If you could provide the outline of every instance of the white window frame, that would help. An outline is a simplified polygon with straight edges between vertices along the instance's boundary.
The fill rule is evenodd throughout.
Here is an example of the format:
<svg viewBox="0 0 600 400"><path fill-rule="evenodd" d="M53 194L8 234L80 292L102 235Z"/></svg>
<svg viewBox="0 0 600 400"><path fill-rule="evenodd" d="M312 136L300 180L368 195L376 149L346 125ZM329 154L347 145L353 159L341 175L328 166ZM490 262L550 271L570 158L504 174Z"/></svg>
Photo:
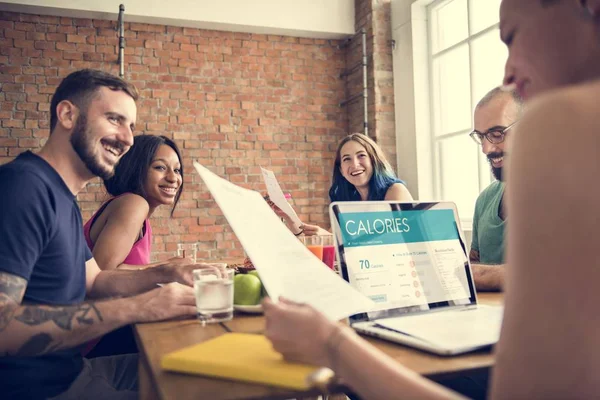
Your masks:
<svg viewBox="0 0 600 400"><path fill-rule="evenodd" d="M433 110L429 114L431 131L430 132L431 150L433 165L433 173L432 180L434 197L440 198L445 189L442 186L443 171L441 166L442 154L440 149L443 141L452 138L462 135L467 135L471 132L472 127L454 132L437 135L433 131L436 116L434 112L433 100L434 96L432 84L433 80L433 66L434 60L456 50L467 44L469 53L470 89L470 109L474 110L476 105L479 100L474 97L474 65L473 48L472 43L479 38L499 28L499 23L494 24L476 33L472 34L471 13L471 1L466 0L467 12L467 38L460 41L434 54L433 52L432 35L433 29L431 25L431 15L434 8L450 0L434 0L429 2L426 7L427 18L427 48L428 58L427 67L429 84L429 92L430 110ZM489 165L481 151L478 151L478 186L479 192L483 191L492 181L492 177ZM472 215L462 215L461 218L465 223L472 223Z"/></svg>
<svg viewBox="0 0 600 400"><path fill-rule="evenodd" d="M433 132L434 126L432 83L432 73L433 59L449 52L466 43L469 47L470 79L473 83L473 53L471 42L499 27L497 23L472 35L471 18L469 18L468 37L432 56L429 18L431 9L445 0L392 0L392 36L396 45L394 52L394 75L396 110L396 131L398 174L408 180L409 190L421 201L441 199L441 173L438 147L443 140L462 134L467 135L471 128L438 136ZM479 191L483 190L492 180L490 168L484 155L479 150L478 155ZM461 215L461 221L464 231L470 231L472 223L472 215ZM471 111L479 99L474 99L474 86L470 84ZM412 37L406 39L407 34Z"/></svg>

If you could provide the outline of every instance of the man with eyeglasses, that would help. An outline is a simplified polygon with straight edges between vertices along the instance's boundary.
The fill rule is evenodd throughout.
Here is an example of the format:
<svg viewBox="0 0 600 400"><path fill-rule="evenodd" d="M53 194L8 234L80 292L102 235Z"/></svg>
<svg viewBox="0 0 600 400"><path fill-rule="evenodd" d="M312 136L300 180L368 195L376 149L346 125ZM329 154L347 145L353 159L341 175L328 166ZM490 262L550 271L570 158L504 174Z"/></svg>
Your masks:
<svg viewBox="0 0 600 400"><path fill-rule="evenodd" d="M506 92L496 87L486 95L478 104L474 113L474 120L475 130L469 134L473 140L480 145L491 166L492 172L496 180L492 183L481 193L476 202L475 211L473 219L473 233L470 256L475 283L478 291L495 291L502 290L504 281L504 233L506 216L503 204L505 184L503 178L504 155L507 135L515 124L522 110L522 99L514 92Z"/></svg>

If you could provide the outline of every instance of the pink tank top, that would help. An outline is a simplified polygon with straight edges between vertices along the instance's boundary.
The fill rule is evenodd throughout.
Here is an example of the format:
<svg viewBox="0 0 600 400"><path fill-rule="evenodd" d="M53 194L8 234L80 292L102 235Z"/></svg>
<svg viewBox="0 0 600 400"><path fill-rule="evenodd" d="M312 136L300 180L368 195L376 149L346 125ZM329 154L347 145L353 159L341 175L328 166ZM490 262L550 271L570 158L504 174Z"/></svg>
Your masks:
<svg viewBox="0 0 600 400"><path fill-rule="evenodd" d="M144 236L135 242L128 255L123 262L123 263L131 265L145 265L150 263L150 258L152 238L152 231L150 222L147 218L144 222L143 228ZM98 211L92 216L90 220L85 223L84 228L84 234L87 244L92 251L94 247L90 237L90 230L94 221L104 210L109 203L115 199L126 194L126 193L110 199L102 205Z"/></svg>

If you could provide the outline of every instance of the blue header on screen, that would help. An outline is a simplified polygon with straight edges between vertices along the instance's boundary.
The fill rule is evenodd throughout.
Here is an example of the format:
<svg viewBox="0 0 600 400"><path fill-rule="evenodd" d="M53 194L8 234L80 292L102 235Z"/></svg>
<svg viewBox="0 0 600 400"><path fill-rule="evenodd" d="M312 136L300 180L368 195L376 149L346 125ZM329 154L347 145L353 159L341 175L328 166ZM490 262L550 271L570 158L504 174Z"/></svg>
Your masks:
<svg viewBox="0 0 600 400"><path fill-rule="evenodd" d="M449 240L458 240L459 236L453 210L431 210L393 211L385 211L350 213L340 213L338 217L344 246L349 247L371 246L376 245L423 242Z"/></svg>

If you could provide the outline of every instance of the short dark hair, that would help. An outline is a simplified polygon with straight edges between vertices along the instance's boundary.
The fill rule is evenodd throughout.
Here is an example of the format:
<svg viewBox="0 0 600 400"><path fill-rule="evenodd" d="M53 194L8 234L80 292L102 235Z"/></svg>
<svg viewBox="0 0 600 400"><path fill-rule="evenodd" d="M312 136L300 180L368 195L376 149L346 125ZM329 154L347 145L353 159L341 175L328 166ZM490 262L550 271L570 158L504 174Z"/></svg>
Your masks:
<svg viewBox="0 0 600 400"><path fill-rule="evenodd" d="M147 195L144 189L144 186L150 165L157 151L161 145L166 145L172 148L177 155L181 166L181 174L182 182L175 199L171 213L171 217L183 191L184 170L183 163L180 151L176 143L167 137L156 135L143 135L134 136L134 144L130 149L121 159L115 168L115 174L110 178L103 181L107 192L113 196L118 196L125 193L134 193L146 198Z"/></svg>
<svg viewBox="0 0 600 400"><path fill-rule="evenodd" d="M84 69L73 72L63 79L57 88L51 100L50 113L50 134L55 129L57 122L57 106L61 101L68 100L78 107L83 113L87 112L90 101L97 92L100 87L107 87L112 90L117 91L123 91L137 101L139 95L135 86L118 77L102 71L90 69Z"/></svg>

